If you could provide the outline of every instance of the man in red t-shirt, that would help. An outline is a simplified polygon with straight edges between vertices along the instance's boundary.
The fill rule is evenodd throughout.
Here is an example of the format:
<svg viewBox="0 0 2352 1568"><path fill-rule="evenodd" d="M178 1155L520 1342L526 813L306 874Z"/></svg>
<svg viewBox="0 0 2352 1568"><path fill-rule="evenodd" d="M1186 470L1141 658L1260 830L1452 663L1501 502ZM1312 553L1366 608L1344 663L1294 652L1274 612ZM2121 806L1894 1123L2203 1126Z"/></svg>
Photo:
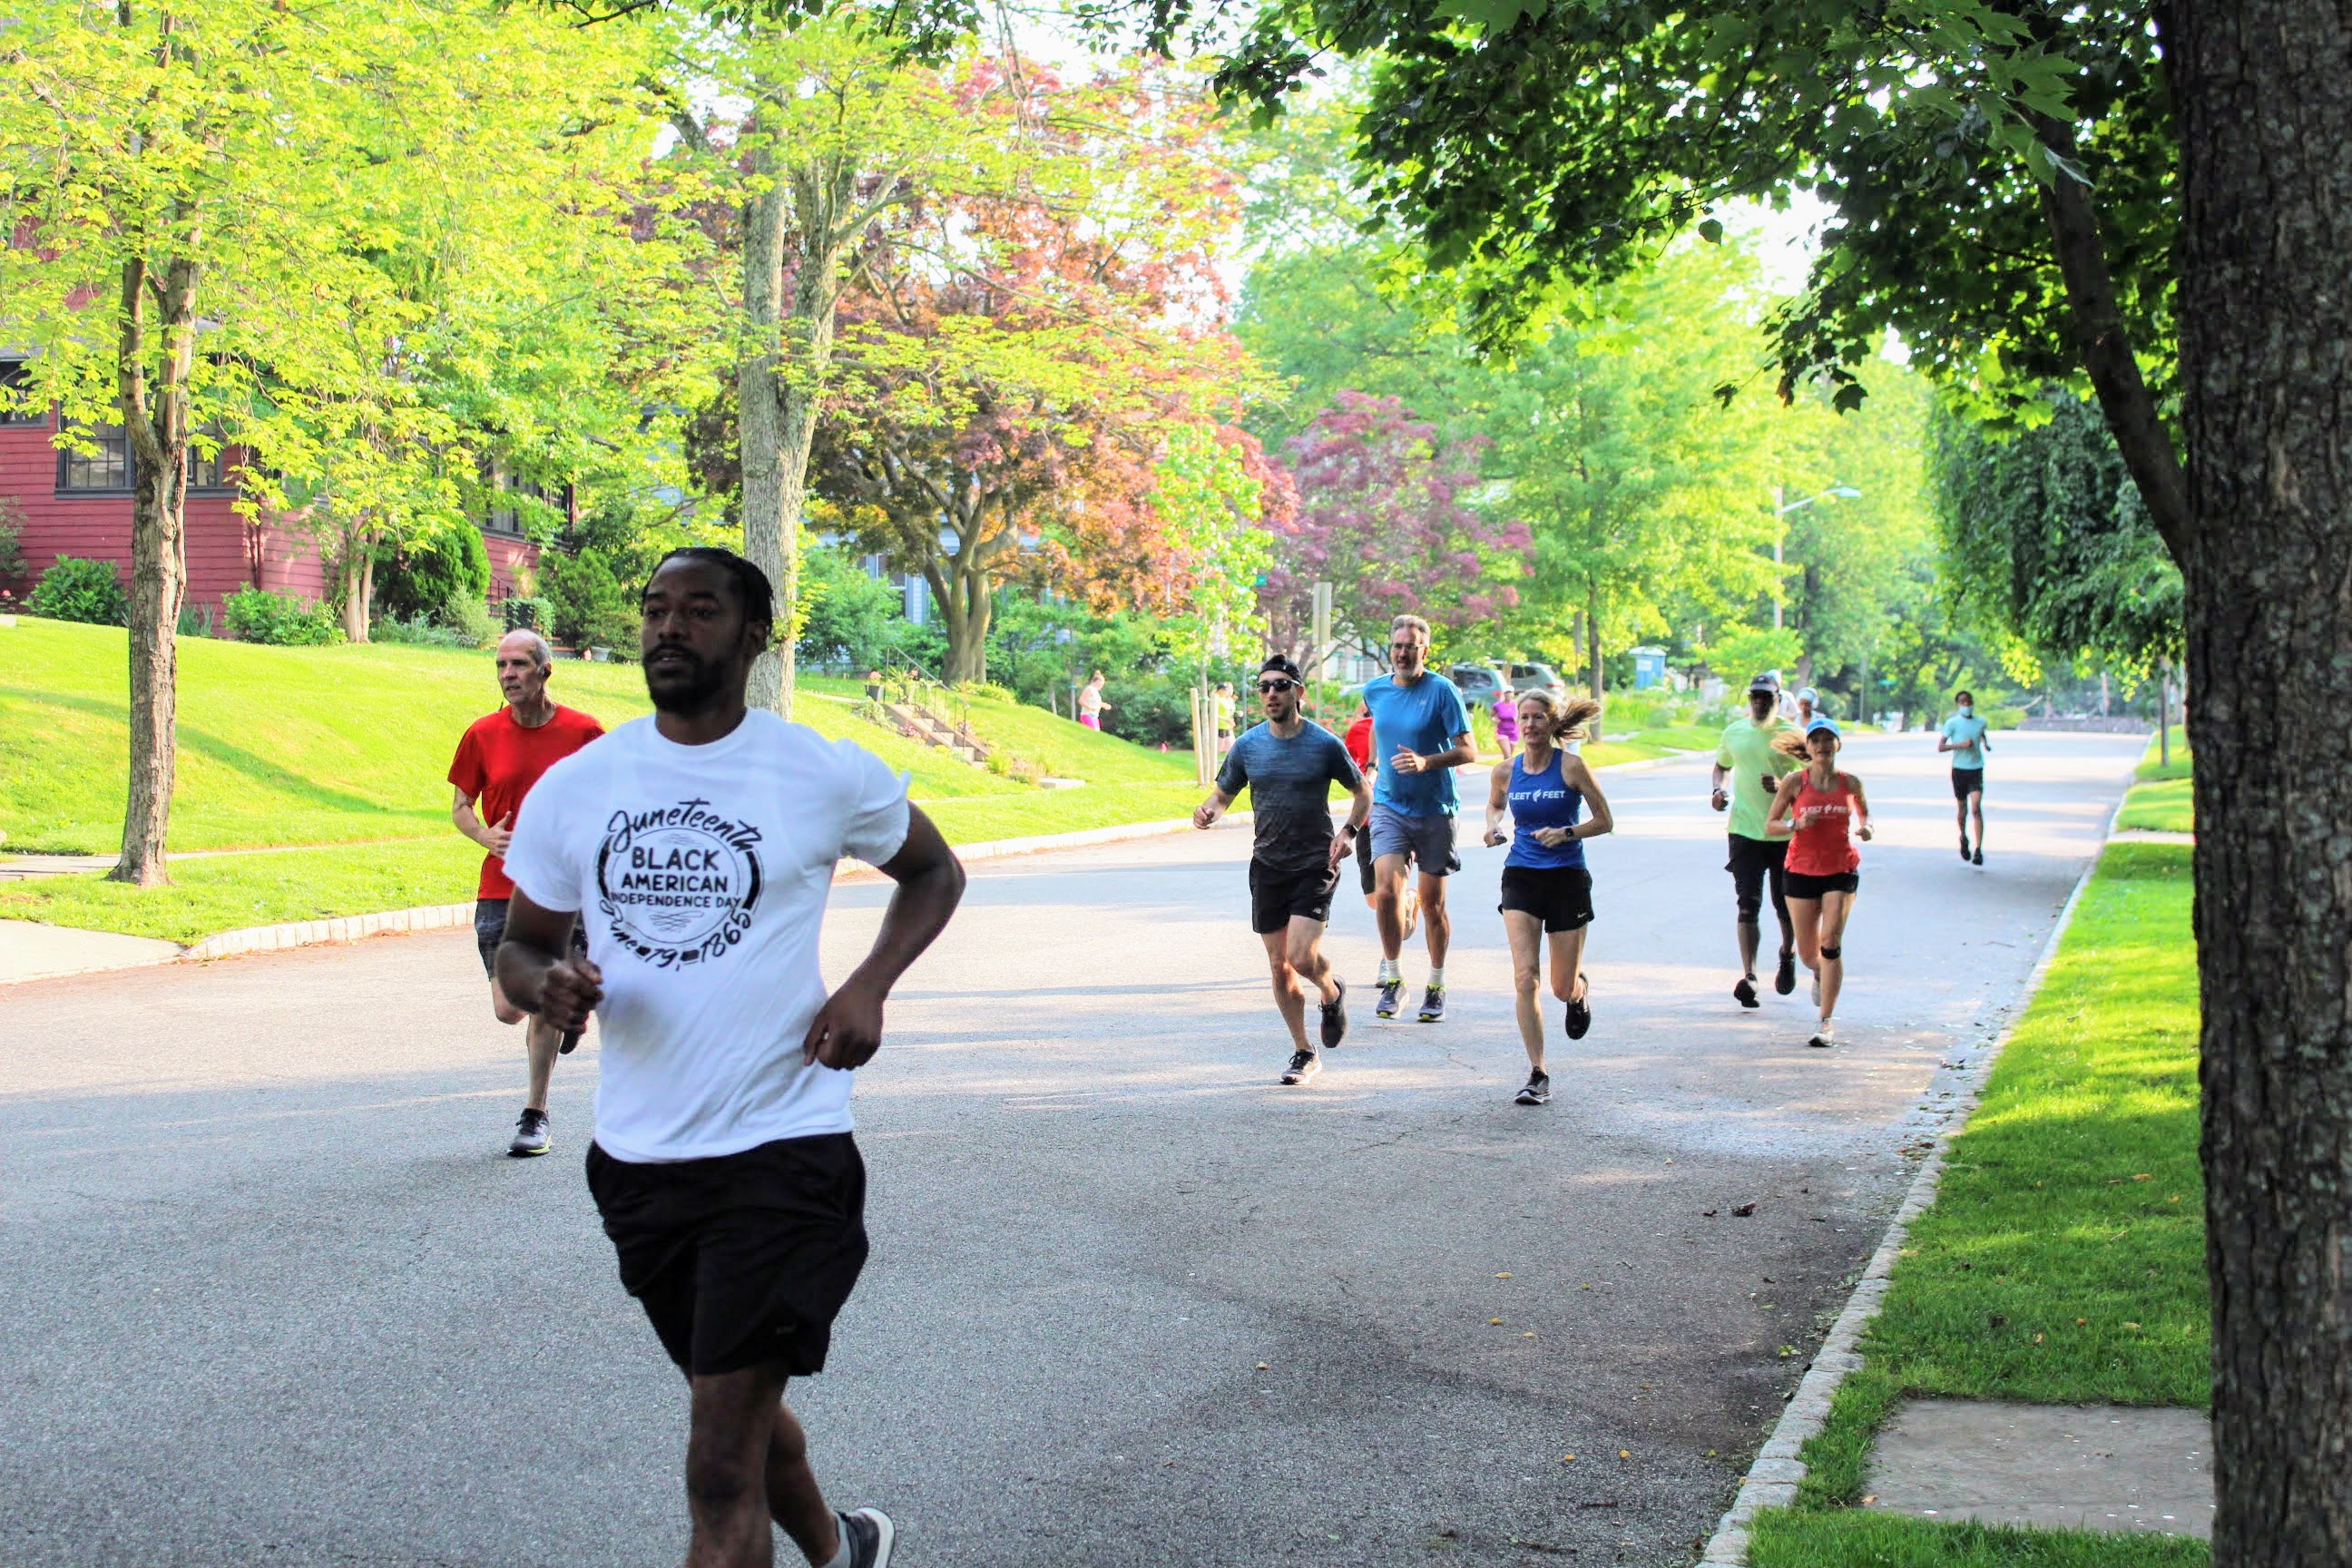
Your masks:
<svg viewBox="0 0 2352 1568"><path fill-rule="evenodd" d="M1372 755L1374 721L1369 706L1360 701L1359 711L1343 736L1343 743L1360 769L1369 773L1374 769ZM1367 831L1357 836L1356 853L1362 892L1369 909L1377 914L1376 875L1370 847L1370 834ZM1400 896L1399 916L1404 939L1409 940L1417 929L1420 899L1409 885Z"/></svg>
<svg viewBox="0 0 2352 1568"><path fill-rule="evenodd" d="M600 722L586 713L555 704L546 696L551 650L538 632L520 630L509 633L498 646L495 667L506 706L470 724L460 742L447 776L455 790L451 817L460 832L488 851L479 876L475 925L479 952L490 980L492 1007L500 1023L512 1024L530 1016L507 1000L495 978L495 956L504 934L512 886L502 865L517 811L528 792L552 765L605 733ZM554 1058L577 1042L531 1016L527 1031L529 1081L527 1102L509 1147L510 1156L543 1155L551 1147L547 1102ZM583 933L574 926L573 943L582 946Z"/></svg>

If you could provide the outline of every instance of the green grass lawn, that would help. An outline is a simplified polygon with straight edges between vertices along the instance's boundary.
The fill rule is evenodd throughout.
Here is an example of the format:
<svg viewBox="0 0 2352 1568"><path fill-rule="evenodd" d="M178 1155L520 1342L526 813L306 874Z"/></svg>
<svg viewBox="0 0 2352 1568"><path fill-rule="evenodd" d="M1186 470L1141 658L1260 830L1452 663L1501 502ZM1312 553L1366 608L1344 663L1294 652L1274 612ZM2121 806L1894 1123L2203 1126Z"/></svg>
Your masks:
<svg viewBox="0 0 2352 1568"><path fill-rule="evenodd" d="M2117 823L2118 828L2193 833L2192 765L2183 730L2178 725L2172 728L2170 763L2160 762L2158 742L2152 737L2145 758L2136 770L2137 784L2127 792Z"/></svg>
<svg viewBox="0 0 2352 1568"><path fill-rule="evenodd" d="M1883 1310L1864 1340L1864 1367L1842 1384L1828 1426L1803 1451L1809 1468L1797 1508L1759 1517L1752 1562L1759 1568L2067 1563L2099 1568L2207 1562L2202 1543L1985 1530L1857 1511L1872 1436L1905 1395L2206 1406L2210 1324L2204 1270L2196 1069L2198 1012L2188 847L2124 843L2107 848L2043 984L1997 1065L1979 1110L1954 1143L1936 1204L1915 1224Z"/></svg>
<svg viewBox="0 0 2352 1568"><path fill-rule="evenodd" d="M457 901L470 897L480 854L449 825L446 766L464 726L499 704L488 653L385 646L289 649L191 637L180 642L179 759L171 840L173 851L289 849L289 853L234 853L175 861L172 888L139 891L83 875L0 886L0 916L188 941L237 927ZM909 776L911 791L955 843L1024 837L1187 816L1196 801L1190 752L1160 753L1006 701L974 701L974 725L986 739L1058 776L1087 779L1085 788L1046 791L953 759L854 716L851 681L809 681L794 717L829 737L851 737ZM24 618L0 637L0 852L111 852L119 843L127 730L123 630ZM556 699L616 724L650 710L637 668L564 661L550 687Z"/></svg>

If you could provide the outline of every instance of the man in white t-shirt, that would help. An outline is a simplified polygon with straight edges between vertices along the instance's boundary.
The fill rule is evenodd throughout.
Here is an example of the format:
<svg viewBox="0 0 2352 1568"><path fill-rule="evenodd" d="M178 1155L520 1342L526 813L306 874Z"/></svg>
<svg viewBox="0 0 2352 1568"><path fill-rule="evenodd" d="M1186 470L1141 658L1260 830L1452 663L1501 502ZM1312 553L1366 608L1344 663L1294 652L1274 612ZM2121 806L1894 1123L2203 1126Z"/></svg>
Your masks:
<svg viewBox="0 0 2352 1568"><path fill-rule="evenodd" d="M656 711L549 769L525 802L505 857L515 889L496 972L506 995L564 1030L601 1017L601 1075L587 1175L623 1278L692 1387L686 1482L693 1529L688 1563L719 1568L771 1563L773 1520L818 1568L887 1568L895 1529L877 1509L835 1513L811 1472L804 1433L782 1398L788 1378L822 1370L833 1324L866 1258L863 1163L851 1136L851 1073L877 1051L889 988L947 923L964 889L961 867L898 778L873 754L745 705L749 671L774 633L773 593L760 569L723 549L674 550L656 569L642 595L645 678ZM898 884L870 954L828 997L818 963L818 934L836 861L846 855L875 864ZM588 939L584 960L566 945L575 914Z"/></svg>

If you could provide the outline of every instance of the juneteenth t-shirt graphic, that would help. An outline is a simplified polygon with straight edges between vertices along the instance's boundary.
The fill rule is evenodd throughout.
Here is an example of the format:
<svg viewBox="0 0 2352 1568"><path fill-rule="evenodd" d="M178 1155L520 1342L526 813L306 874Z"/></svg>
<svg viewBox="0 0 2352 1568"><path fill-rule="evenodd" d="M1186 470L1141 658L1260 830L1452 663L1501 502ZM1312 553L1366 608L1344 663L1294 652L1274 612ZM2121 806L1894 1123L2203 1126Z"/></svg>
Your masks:
<svg viewBox="0 0 2352 1568"><path fill-rule="evenodd" d="M711 809L709 800L697 798L653 809L615 811L608 821L595 866L599 907L614 936L643 958L664 968L707 963L722 957L741 942L751 922L762 887L759 829Z"/></svg>

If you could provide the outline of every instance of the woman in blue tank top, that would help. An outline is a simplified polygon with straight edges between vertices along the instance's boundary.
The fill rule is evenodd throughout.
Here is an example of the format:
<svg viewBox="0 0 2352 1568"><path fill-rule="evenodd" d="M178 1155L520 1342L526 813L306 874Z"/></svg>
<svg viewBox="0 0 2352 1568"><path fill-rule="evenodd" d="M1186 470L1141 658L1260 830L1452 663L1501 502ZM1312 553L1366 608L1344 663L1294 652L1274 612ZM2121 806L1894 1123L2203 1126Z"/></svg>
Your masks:
<svg viewBox="0 0 2352 1568"><path fill-rule="evenodd" d="M1612 820L1605 799L1583 759L1565 749L1601 710L1592 699L1561 700L1539 690L1518 699L1519 753L1494 768L1487 807L1486 843L1491 847L1506 842L1501 824L1507 813L1515 827L1502 874L1500 907L1513 958L1517 1020L1532 1073L1516 1098L1519 1104L1542 1105L1549 1100L1543 1024L1536 996L1545 945L1549 943L1551 990L1566 1007L1566 1032L1570 1039L1581 1038L1591 1026L1588 984L1580 967L1586 928L1594 916L1583 841L1612 831Z"/></svg>

